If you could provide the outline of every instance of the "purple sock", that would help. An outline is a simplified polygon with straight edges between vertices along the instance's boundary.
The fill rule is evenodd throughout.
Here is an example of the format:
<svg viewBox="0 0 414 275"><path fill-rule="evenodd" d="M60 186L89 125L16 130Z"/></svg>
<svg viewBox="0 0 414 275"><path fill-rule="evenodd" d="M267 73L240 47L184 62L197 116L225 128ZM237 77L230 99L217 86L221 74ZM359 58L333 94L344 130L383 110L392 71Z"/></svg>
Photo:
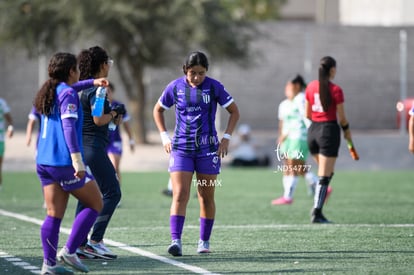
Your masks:
<svg viewBox="0 0 414 275"><path fill-rule="evenodd" d="M170 218L170 225L171 239L173 240L177 239L181 239L185 218L185 216L173 215L171 215Z"/></svg>
<svg viewBox="0 0 414 275"><path fill-rule="evenodd" d="M95 210L91 208L85 208L80 212L79 212L74 221L72 228L71 233L67 241L66 246L70 254L76 253L76 250L86 238L97 217L99 213Z"/></svg>
<svg viewBox="0 0 414 275"><path fill-rule="evenodd" d="M209 219L200 217L200 239L204 241L208 241L210 238L214 222L214 219Z"/></svg>
<svg viewBox="0 0 414 275"><path fill-rule="evenodd" d="M47 265L52 266L56 265L56 259L57 249L59 237L59 231L61 223L61 219L49 216L46 217L41 227L40 233L41 237L42 244L44 257L44 261Z"/></svg>

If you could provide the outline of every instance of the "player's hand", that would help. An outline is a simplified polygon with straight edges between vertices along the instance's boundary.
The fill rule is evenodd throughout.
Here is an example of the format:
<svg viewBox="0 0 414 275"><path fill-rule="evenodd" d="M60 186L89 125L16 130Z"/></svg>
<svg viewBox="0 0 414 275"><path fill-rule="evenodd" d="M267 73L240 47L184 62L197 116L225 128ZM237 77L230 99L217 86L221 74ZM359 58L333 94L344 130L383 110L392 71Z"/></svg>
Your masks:
<svg viewBox="0 0 414 275"><path fill-rule="evenodd" d="M280 144L280 145L284 142L287 137L287 135L281 135L277 140L277 145Z"/></svg>
<svg viewBox="0 0 414 275"><path fill-rule="evenodd" d="M118 126L121 124L122 124L123 119L123 115L116 115L113 120L113 123Z"/></svg>
<svg viewBox="0 0 414 275"><path fill-rule="evenodd" d="M120 115L122 116L126 114L126 109L124 104L119 104L112 108L112 111L115 111L117 113L116 118L119 114Z"/></svg>
<svg viewBox="0 0 414 275"><path fill-rule="evenodd" d="M72 165L75 171L74 176L79 179L82 179L86 174L86 169L82 159L81 153L77 152L78 153L71 153Z"/></svg>
<svg viewBox="0 0 414 275"><path fill-rule="evenodd" d="M130 151L133 152L135 151L135 143L134 139L130 139L129 142Z"/></svg>
<svg viewBox="0 0 414 275"><path fill-rule="evenodd" d="M96 80L95 78L93 82L94 86L100 86L107 87L109 85L109 81L105 78L97 78Z"/></svg>
<svg viewBox="0 0 414 275"><path fill-rule="evenodd" d="M414 139L412 140L410 140L408 149L410 150L408 151L414 154Z"/></svg>
<svg viewBox="0 0 414 275"><path fill-rule="evenodd" d="M74 176L79 179L81 179L85 177L86 173L86 171L75 171Z"/></svg>
<svg viewBox="0 0 414 275"><path fill-rule="evenodd" d="M352 140L352 137L351 132L349 129L345 131L344 134L344 138L347 140Z"/></svg>
<svg viewBox="0 0 414 275"><path fill-rule="evenodd" d="M172 145L170 141L169 143L167 143L163 145L164 147L165 152L169 154L170 152L171 154L172 149Z"/></svg>
<svg viewBox="0 0 414 275"><path fill-rule="evenodd" d="M224 158L228 153L229 143L229 139L223 138L220 143L219 146L217 153L217 154L220 158Z"/></svg>
<svg viewBox="0 0 414 275"><path fill-rule="evenodd" d="M172 149L172 147L171 138L169 136L167 131L164 131L160 133L160 135L164 149L165 149L166 153L171 153Z"/></svg>
<svg viewBox="0 0 414 275"><path fill-rule="evenodd" d="M9 125L7 129L7 136L8 138L12 138L14 133L14 127L11 125Z"/></svg>

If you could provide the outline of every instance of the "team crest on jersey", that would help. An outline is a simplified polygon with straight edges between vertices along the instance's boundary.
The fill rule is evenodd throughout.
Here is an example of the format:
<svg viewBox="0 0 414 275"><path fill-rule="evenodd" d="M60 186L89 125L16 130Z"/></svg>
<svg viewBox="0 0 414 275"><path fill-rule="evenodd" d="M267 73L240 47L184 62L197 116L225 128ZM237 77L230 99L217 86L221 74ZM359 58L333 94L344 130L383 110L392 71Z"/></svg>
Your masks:
<svg viewBox="0 0 414 275"><path fill-rule="evenodd" d="M204 94L202 95L203 101L206 105L207 104L210 102L210 95L208 94Z"/></svg>
<svg viewBox="0 0 414 275"><path fill-rule="evenodd" d="M67 107L67 111L70 113L75 113L77 112L77 108L76 104L68 104Z"/></svg>

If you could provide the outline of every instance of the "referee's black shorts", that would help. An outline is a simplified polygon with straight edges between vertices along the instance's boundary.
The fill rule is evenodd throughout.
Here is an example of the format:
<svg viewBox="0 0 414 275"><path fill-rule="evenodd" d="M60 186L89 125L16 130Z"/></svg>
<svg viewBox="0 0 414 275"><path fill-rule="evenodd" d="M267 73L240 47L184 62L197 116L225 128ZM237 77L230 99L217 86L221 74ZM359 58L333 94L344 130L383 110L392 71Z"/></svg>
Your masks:
<svg viewBox="0 0 414 275"><path fill-rule="evenodd" d="M309 150L312 155L320 154L329 157L337 157L339 149L340 143L340 128L337 121L328 121L326 122L312 122L312 123L308 130L308 135L307 139Z"/></svg>

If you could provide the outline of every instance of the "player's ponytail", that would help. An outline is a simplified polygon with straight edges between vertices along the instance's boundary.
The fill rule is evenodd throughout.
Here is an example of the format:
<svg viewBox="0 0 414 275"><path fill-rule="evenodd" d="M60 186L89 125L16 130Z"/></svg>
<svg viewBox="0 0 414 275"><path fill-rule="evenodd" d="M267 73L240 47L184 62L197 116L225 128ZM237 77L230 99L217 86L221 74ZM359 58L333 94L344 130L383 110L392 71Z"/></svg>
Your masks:
<svg viewBox="0 0 414 275"><path fill-rule="evenodd" d="M79 64L80 76L79 80L83 80L93 78L99 73L101 69L101 65L109 61L109 57L106 51L102 48L98 46L95 46L88 49L85 49L80 52L77 58Z"/></svg>
<svg viewBox="0 0 414 275"><path fill-rule="evenodd" d="M332 68L336 67L336 63L335 59L329 56L328 56L321 58L319 69L319 93L321 104L323 108L324 111L327 112L331 103L331 95L329 89L330 74L331 68Z"/></svg>
<svg viewBox="0 0 414 275"><path fill-rule="evenodd" d="M49 115L54 112L53 107L55 103L56 92L56 88L60 82L65 82L68 80L71 70L76 70L77 62L76 58L73 54L69 53L56 53L51 59L48 66L48 72L49 78L42 86L37 93L34 100L34 106L37 112L45 115Z"/></svg>

